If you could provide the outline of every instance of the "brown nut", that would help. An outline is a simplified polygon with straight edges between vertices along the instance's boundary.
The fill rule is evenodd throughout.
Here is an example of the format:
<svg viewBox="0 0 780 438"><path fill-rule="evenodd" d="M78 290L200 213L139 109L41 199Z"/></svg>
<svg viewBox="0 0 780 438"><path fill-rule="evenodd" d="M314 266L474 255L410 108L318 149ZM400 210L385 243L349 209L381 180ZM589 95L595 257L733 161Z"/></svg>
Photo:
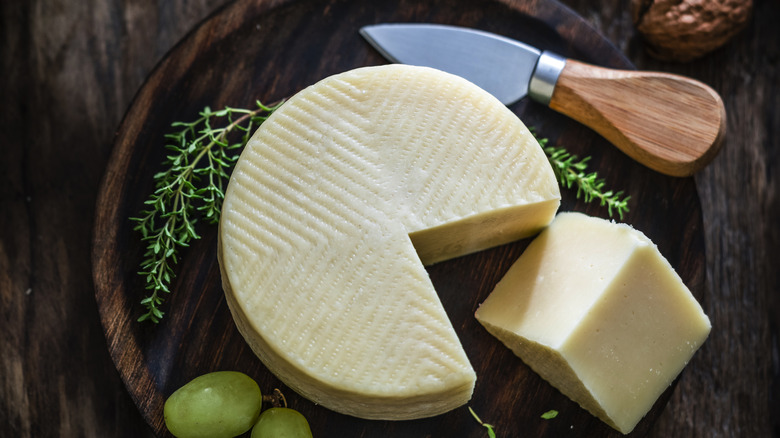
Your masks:
<svg viewBox="0 0 780 438"><path fill-rule="evenodd" d="M752 10L752 0L632 0L632 15L634 24L646 41L651 55L662 60L685 62L698 58L722 46L745 27L749 21Z"/></svg>

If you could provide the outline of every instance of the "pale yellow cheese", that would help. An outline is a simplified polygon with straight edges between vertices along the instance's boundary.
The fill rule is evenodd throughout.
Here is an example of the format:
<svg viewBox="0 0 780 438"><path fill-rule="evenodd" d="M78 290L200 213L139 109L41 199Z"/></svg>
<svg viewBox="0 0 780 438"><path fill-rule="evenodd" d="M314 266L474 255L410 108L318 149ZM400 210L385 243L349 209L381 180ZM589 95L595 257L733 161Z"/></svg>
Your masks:
<svg viewBox="0 0 780 438"><path fill-rule="evenodd" d="M534 234L551 222L560 202L558 184L542 150L519 118L489 94L461 78L428 68L393 65L356 69L326 79L298 93L273 114L250 139L235 168L227 190L220 223L220 261L227 300L239 330L264 364L292 389L329 409L363 418L408 419L436 415L466 403L471 397L476 376L423 266Z"/></svg>
<svg viewBox="0 0 780 438"><path fill-rule="evenodd" d="M629 433L676 377L709 335L711 326L708 317L669 263L645 235L629 226L577 213L560 213L549 227L538 236L508 271L476 313L478 321L552 385L620 432Z"/></svg>

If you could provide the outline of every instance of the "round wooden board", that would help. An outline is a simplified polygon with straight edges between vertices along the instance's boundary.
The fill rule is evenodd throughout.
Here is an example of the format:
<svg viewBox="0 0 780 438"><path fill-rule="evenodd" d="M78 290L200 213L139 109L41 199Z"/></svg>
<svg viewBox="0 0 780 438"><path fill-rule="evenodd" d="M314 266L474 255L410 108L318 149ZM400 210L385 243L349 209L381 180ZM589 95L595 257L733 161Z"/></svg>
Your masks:
<svg viewBox="0 0 780 438"><path fill-rule="evenodd" d="M117 132L113 155L106 172L97 205L92 264L97 301L110 353L136 405L159 436L169 436L163 421L162 408L165 398L181 385L200 374L217 370L241 370L256 379L265 391L281 388L291 406L306 414L316 437L486 437L486 432L471 416L465 406L434 418L400 422L369 421L337 414L310 402L283 386L256 358L235 328L223 295L216 255L216 227L201 226L202 239L185 251L176 269L179 273L165 307L166 317L159 325L135 322L143 310L139 303L144 293L142 279L136 274L144 249L129 217L138 214L153 186L152 177L164 159L163 137L175 120L193 121L201 108L250 107L256 99L270 104L330 75L360 66L386 63L358 34L360 26L384 22L435 22L478 28L515 38L583 61L616 68L633 68L623 55L570 10L551 0L525 1L493 0L371 0L248 0L231 3L202 23L167 55L140 90ZM622 436L548 385L478 324L472 314L529 242L525 240L429 267L430 276L479 377L470 406L486 421L496 426L500 437ZM630 211L623 219L651 237L699 300L704 295L704 250L701 210L694 180L667 177L636 164L590 130L540 105L523 100L510 108L541 135L577 154L594 156L589 165L613 187L631 196ZM561 210L574 210L608 218L605 208L576 199L576 191L564 190ZM673 385L631 435L642 436L648 431L668 400ZM544 420L539 416L552 408L560 412L556 419Z"/></svg>

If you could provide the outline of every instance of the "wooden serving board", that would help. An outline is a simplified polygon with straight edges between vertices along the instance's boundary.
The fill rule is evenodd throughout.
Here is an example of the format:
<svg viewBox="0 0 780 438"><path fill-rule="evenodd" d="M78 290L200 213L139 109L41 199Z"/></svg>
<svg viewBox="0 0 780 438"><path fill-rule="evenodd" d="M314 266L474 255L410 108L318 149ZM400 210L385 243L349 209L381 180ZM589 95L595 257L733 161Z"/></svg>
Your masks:
<svg viewBox="0 0 780 438"><path fill-rule="evenodd" d="M153 187L152 175L159 170L165 154L163 138L173 121L193 121L202 107L251 107L254 101L275 102L331 74L366 65L384 64L384 60L357 33L362 25L384 22L435 22L479 28L521 40L589 63L618 68L632 68L626 58L580 18L553 0L371 0L241 0L220 9L178 44L155 69L132 103L121 125L97 204L92 259L97 301L109 349L117 368L139 410L159 436L167 436L162 411L164 400L177 388L198 375L215 370L238 370L254 377L266 393L277 387L286 393L289 404L307 416L316 437L486 437L486 430L477 424L465 406L434 418L400 422L369 421L338 414L309 402L282 385L252 353L236 329L224 299L216 256L216 227L201 226L202 239L185 251L178 265L174 289L165 306L166 318L158 325L135 322L142 311L143 282L137 273L144 249L129 217L137 215ZM473 312L528 243L528 239L429 267L430 276L479 377L470 406L487 422L495 425L500 437L623 436L596 419L546 383L488 333L473 319ZM613 187L631 196L630 211L624 219L654 240L699 300L704 294L704 254L701 210L694 180L667 177L636 164L590 130L540 105L523 100L510 108L554 144L564 145L573 153L593 156L591 166ZM578 201L574 190L563 190L562 208L608 218L606 208ZM631 435L644 436L668 401L672 386ZM546 421L539 416L552 408L560 412L557 418Z"/></svg>

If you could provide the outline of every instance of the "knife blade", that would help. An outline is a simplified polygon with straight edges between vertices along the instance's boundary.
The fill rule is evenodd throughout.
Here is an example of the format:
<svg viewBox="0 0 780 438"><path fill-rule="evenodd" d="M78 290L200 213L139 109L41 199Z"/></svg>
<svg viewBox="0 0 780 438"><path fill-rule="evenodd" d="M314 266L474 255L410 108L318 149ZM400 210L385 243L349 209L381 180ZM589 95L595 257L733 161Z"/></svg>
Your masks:
<svg viewBox="0 0 780 438"><path fill-rule="evenodd" d="M704 167L716 156L722 145L726 126L726 114L722 100L716 91L700 81L671 73L612 69L593 65L567 58L506 37L480 30L438 24L395 23L364 26L359 33L383 56L391 62L431 67L463 77L491 93L503 103L509 105L527 96L591 128L635 160L659 172L674 176L689 176Z"/></svg>

